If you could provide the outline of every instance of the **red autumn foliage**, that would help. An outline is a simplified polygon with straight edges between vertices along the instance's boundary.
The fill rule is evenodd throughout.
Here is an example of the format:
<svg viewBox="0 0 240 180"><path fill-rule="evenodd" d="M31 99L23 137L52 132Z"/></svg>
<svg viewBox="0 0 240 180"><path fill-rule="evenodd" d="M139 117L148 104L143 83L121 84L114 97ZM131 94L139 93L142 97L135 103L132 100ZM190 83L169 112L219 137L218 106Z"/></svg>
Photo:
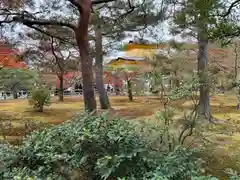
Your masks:
<svg viewBox="0 0 240 180"><path fill-rule="evenodd" d="M18 52L15 50L9 47L7 47L9 46L3 43L0 43L0 66L12 68L26 68L26 66L24 62L19 61Z"/></svg>
<svg viewBox="0 0 240 180"><path fill-rule="evenodd" d="M109 72L104 72L104 84L113 84L115 86L121 87L123 86L123 82L124 78L117 78ZM76 77L80 77L83 75L79 72L67 72L66 74L65 72L63 79L64 77L64 88L66 88L70 86L70 84L71 80L75 78ZM58 78L57 77L56 75L57 82L56 83L56 87L59 88L60 86L60 82Z"/></svg>

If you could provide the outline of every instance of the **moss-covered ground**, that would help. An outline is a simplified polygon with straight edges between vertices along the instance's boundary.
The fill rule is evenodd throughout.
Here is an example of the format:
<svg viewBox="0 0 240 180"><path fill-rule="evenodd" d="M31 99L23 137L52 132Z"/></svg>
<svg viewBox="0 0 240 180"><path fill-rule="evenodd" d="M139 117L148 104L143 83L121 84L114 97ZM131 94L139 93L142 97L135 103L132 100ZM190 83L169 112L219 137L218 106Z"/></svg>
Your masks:
<svg viewBox="0 0 240 180"><path fill-rule="evenodd" d="M205 155L208 162L208 167L205 168L213 174L219 174L227 167L238 168L236 163L240 158L240 110L236 110L236 104L237 100L235 94L228 94L224 95L218 95L211 98L211 108L213 116L222 120L220 124L211 124L204 122L202 123L206 124L204 131L204 137L211 145ZM57 124L69 119L77 113L82 113L84 108L82 97L77 96L75 97L65 97L64 102L59 102L53 97L51 106L46 108L44 113L34 112L29 105L27 100L20 99L18 100L14 100L0 101L1 132L0 137L2 139L6 138L9 142L20 142L23 136L30 131L39 127L51 124ZM112 108L109 113L113 116L127 117L130 119L144 119L153 117L155 112L162 110L163 106L162 102L158 98L151 96L147 96L135 97L134 102L129 102L126 96L112 96L110 98L113 110ZM172 105L179 109L179 112L191 107L191 101L180 101ZM5 136L2 135L4 131ZM100 109L98 112L101 113ZM224 180L223 175L221 175Z"/></svg>

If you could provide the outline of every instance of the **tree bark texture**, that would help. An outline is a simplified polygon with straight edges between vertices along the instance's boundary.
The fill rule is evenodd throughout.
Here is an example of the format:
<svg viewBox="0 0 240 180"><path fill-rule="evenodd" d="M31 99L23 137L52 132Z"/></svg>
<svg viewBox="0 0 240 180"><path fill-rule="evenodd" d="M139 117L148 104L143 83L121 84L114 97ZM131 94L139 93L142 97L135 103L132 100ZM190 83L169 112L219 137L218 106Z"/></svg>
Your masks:
<svg viewBox="0 0 240 180"><path fill-rule="evenodd" d="M128 97L130 101L133 101L132 86L132 84L131 79L127 79L127 85L128 93Z"/></svg>
<svg viewBox="0 0 240 180"><path fill-rule="evenodd" d="M236 108L238 111L240 108L240 88L238 86L238 97L237 95L238 102Z"/></svg>
<svg viewBox="0 0 240 180"><path fill-rule="evenodd" d="M210 103L209 92L208 77L208 41L204 34L203 36L202 33L199 33L198 38L198 72L200 80L200 91L199 108L199 112L202 116L203 114L209 121L211 118Z"/></svg>
<svg viewBox="0 0 240 180"><path fill-rule="evenodd" d="M238 100L236 109L239 110L240 108L240 93L239 84L238 69L238 55L239 57L238 50L238 45L236 42L234 49L235 58L234 71L234 83L236 83L238 92L237 97Z"/></svg>
<svg viewBox="0 0 240 180"><path fill-rule="evenodd" d="M163 83L163 82L160 83L161 89L160 98L163 99L165 94L165 89Z"/></svg>
<svg viewBox="0 0 240 180"><path fill-rule="evenodd" d="M174 82L175 80L174 84L175 89L176 88L180 87L180 82L176 69L173 73L174 77Z"/></svg>
<svg viewBox="0 0 240 180"><path fill-rule="evenodd" d="M14 90L13 93L13 97L14 99L18 99L18 94L16 90Z"/></svg>
<svg viewBox="0 0 240 180"><path fill-rule="evenodd" d="M96 55L95 72L96 84L99 95L99 97L101 109L106 109L110 108L110 103L107 92L105 89L104 85L103 74L103 56L102 39L102 30L100 25L96 25L95 32L95 41Z"/></svg>
<svg viewBox="0 0 240 180"><path fill-rule="evenodd" d="M59 97L59 101L64 101L64 80L62 72L59 77L58 76L60 84L58 93Z"/></svg>
<svg viewBox="0 0 240 180"><path fill-rule="evenodd" d="M119 79L120 79L118 75L115 75L114 78L114 88L116 95L120 95L120 90L119 83Z"/></svg>
<svg viewBox="0 0 240 180"><path fill-rule="evenodd" d="M77 44L80 52L82 74L83 84L83 95L84 99L85 111L92 112L96 110L96 103L93 85L93 77L92 64L93 62L91 57L90 56L89 52L88 33L88 28L92 5L91 0L79 0L79 4L81 4L81 6L79 9L80 13L79 22L75 32Z"/></svg>
<svg viewBox="0 0 240 180"><path fill-rule="evenodd" d="M238 55L239 57L238 52L237 43L234 48L235 57L234 72L234 78L236 79L234 79L236 83L238 81L237 77L238 79Z"/></svg>

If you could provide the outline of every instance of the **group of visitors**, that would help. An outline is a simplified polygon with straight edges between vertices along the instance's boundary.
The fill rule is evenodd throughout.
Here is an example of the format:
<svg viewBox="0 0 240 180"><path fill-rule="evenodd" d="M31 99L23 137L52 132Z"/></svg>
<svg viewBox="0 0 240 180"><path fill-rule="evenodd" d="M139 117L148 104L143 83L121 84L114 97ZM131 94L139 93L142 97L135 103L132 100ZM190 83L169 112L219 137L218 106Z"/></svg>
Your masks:
<svg viewBox="0 0 240 180"><path fill-rule="evenodd" d="M105 84L105 90L108 92L114 92L114 88L112 84Z"/></svg>
<svg viewBox="0 0 240 180"><path fill-rule="evenodd" d="M110 93L114 93L115 91L116 95L120 95L122 93L122 89L120 87L116 86L115 86L112 84L105 84L105 90Z"/></svg>
<svg viewBox="0 0 240 180"><path fill-rule="evenodd" d="M25 91L20 91L15 93L15 94L11 92L7 91L5 92L1 92L0 96L2 97L0 98L6 99L11 98L13 96L14 99L24 96L27 96L29 94Z"/></svg>

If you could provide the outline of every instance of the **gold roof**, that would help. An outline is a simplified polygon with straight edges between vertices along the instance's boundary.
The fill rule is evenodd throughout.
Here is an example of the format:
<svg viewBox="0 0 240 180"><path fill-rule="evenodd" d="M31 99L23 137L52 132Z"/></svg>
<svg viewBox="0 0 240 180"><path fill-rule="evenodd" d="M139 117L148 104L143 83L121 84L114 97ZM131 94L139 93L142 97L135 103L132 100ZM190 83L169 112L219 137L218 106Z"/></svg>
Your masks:
<svg viewBox="0 0 240 180"><path fill-rule="evenodd" d="M150 46L146 48L138 47L136 47L132 49L129 49L125 52L124 57L120 57L116 59L110 61L107 65L108 66L115 66L119 67L123 66L135 67L139 69L141 71L148 71L149 69L149 65L146 60L148 59L152 59L155 55L157 51L157 49L155 48L150 48Z"/></svg>
<svg viewBox="0 0 240 180"><path fill-rule="evenodd" d="M156 53L158 51L155 49L133 49L126 51L126 56L131 57L143 57L148 59L152 59Z"/></svg>

